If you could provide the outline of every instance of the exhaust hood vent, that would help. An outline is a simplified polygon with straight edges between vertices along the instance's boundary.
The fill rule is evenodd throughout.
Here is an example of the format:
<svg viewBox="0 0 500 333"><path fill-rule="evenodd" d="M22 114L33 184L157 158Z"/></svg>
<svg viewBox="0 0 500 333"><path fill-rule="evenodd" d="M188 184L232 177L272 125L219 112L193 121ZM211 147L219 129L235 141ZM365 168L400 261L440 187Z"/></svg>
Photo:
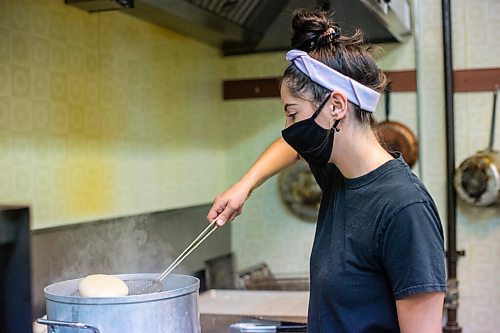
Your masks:
<svg viewBox="0 0 500 333"><path fill-rule="evenodd" d="M372 43L404 42L411 34L410 8L409 0L282 0L66 0L67 4L73 5L91 12L121 8L125 13L155 24L160 25L221 49L225 55L229 55L271 51L288 50L291 36L290 25L292 11L297 8L317 8L321 5L325 8L332 8L335 12L334 17L344 30L351 33L356 27L362 29L367 39Z"/></svg>
<svg viewBox="0 0 500 333"><path fill-rule="evenodd" d="M188 0L195 5L221 17L225 18L232 22L243 26L245 22L255 9L263 0L215 0L211 1L197 0Z"/></svg>

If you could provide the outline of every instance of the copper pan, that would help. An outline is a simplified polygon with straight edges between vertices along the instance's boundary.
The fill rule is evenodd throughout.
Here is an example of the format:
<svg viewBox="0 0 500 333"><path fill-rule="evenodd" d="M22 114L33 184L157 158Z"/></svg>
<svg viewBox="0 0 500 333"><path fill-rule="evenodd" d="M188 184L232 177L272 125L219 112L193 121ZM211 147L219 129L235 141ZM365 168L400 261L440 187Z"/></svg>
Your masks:
<svg viewBox="0 0 500 333"><path fill-rule="evenodd" d="M385 95L385 110L386 120L377 124L377 134L381 143L387 151L397 151L401 152L403 158L410 167L413 167L418 158L418 140L414 133L405 125L399 122L389 120L391 108L390 101L391 90L389 85Z"/></svg>

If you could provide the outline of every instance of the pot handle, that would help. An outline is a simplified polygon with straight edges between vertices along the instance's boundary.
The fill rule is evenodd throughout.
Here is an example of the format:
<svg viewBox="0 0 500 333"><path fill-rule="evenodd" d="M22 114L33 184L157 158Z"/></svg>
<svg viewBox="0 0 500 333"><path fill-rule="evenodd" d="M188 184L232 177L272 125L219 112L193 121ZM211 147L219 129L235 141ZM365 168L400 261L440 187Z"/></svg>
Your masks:
<svg viewBox="0 0 500 333"><path fill-rule="evenodd" d="M68 327L78 329L85 329L90 330L95 333L100 333L100 330L96 327L91 326L83 323L78 323L59 321L43 319L39 318L41 319L37 319L38 324L46 325L51 329L51 333L56 333L58 329L53 327L53 326L57 326Z"/></svg>

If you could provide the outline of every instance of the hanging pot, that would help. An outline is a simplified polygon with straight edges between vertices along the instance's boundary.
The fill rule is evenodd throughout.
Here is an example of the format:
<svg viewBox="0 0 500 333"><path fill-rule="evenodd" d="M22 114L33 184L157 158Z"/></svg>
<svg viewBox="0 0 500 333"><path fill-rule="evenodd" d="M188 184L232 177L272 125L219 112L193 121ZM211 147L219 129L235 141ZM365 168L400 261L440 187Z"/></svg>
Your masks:
<svg viewBox="0 0 500 333"><path fill-rule="evenodd" d="M496 109L498 90L494 92L493 104L492 121L491 125L489 145L487 149L479 152L463 161L456 170L454 178L454 185L459 196L464 200L469 203L480 206L487 206L499 201L500 192L500 157L499 152L493 149Z"/></svg>
<svg viewBox="0 0 500 333"><path fill-rule="evenodd" d="M498 201L500 186L500 178L499 174L500 166L500 157L498 152L485 150L487 151L481 151L463 161L457 169L454 178L454 184L458 194L462 199L469 203L480 206L488 206Z"/></svg>
<svg viewBox="0 0 500 333"><path fill-rule="evenodd" d="M410 167L413 167L418 158L418 140L412 131L405 125L399 122L389 120L390 112L391 108L390 101L391 90L389 85L385 95L385 110L386 120L377 124L377 132L380 140L385 149L389 151L397 151L401 152L403 158Z"/></svg>
<svg viewBox="0 0 500 333"><path fill-rule="evenodd" d="M307 163L301 160L281 172L278 181L280 195L284 203L294 215L308 222L315 222L317 221L322 194L321 190L314 178Z"/></svg>

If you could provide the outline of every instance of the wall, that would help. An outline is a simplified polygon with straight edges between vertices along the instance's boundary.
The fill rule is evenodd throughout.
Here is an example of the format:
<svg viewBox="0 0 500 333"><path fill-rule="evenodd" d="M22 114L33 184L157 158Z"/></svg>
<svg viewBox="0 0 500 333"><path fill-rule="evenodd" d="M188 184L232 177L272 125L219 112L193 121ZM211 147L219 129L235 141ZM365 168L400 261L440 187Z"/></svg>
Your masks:
<svg viewBox="0 0 500 333"><path fill-rule="evenodd" d="M421 155L420 168L414 170L420 174L437 203L444 223L446 225L446 193L444 99L442 34L440 1L422 0L420 4L420 12L415 14L420 26L419 56L415 58L413 40L397 45L383 45L384 53L376 57L379 64L385 70L402 70L415 68L415 60L420 63L419 72L421 89L418 96L414 93L398 93L393 96L393 120L402 121L415 131L417 121L416 104L420 99L422 135L420 139ZM500 292L498 281L500 274L500 263L496 258L500 252L500 206L485 208L475 208L458 201L458 248L466 250L467 256L459 260L458 269L460 292L459 322L465 332L493 332L499 324ZM280 273L294 273L308 271L308 261L315 225L302 221L291 215L280 201L275 177L256 190L245 206L242 214L234 224L232 232L233 248L237 255L239 268L243 268L265 260L273 271ZM284 121L279 99L227 101L223 105L232 115L227 121L228 137L227 176L230 182L236 181L270 142L279 135ZM500 4L497 0L452 1L454 64L455 69L500 67L500 15ZM491 117L492 93L460 93L455 95L455 141L457 165L466 157L487 146ZM232 57L225 60L223 66L224 79L280 76L286 65L283 52L265 55ZM382 102L376 114L379 120L383 117ZM496 141L497 150L499 143L497 134Z"/></svg>
<svg viewBox="0 0 500 333"><path fill-rule="evenodd" d="M0 5L0 167L0 194L2 202L30 204L32 209L34 229L82 221L190 206L209 202L223 188L224 164L220 118L224 116L221 110L219 69L220 57L216 49L188 38L117 12L91 14L64 4L64 0L1 0Z"/></svg>

